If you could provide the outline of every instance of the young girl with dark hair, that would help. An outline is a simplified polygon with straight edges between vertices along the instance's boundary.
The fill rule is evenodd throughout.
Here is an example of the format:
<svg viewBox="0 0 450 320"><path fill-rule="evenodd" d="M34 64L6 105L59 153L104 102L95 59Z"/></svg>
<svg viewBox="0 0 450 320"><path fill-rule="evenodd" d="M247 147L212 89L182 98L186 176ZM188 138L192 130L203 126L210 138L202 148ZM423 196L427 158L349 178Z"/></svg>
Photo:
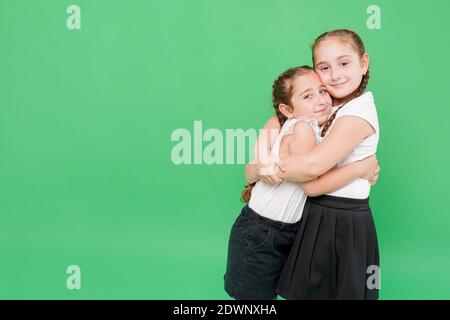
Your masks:
<svg viewBox="0 0 450 320"><path fill-rule="evenodd" d="M282 269L295 239L296 231L301 218L307 195L317 195L331 192L340 188L360 177L370 179L377 165L376 160L371 158L332 170L309 182L301 184L289 181L284 181L277 184L269 184L263 181L256 182L251 190L247 188L246 197L251 193L248 205L244 207L233 225L230 236L228 251L227 269L224 277L226 293L237 299L274 299L277 294L275 290ZM289 69L278 77L272 88L273 104L282 129L271 145L271 154L275 157L306 154L315 147L320 138L320 126L328 121L332 103L330 96L314 70L309 67L304 66ZM254 183L250 173L248 183Z"/></svg>

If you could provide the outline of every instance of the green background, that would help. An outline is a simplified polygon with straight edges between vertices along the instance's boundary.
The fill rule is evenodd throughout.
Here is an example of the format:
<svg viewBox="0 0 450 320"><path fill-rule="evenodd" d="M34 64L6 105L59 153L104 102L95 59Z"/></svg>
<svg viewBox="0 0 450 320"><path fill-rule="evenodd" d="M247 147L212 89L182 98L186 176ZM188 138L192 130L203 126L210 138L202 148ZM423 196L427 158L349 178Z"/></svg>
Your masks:
<svg viewBox="0 0 450 320"><path fill-rule="evenodd" d="M242 206L239 197L244 184L243 165L173 165L170 155L175 144L170 138L175 128L186 128L192 132L195 119L203 121L203 129L259 128L271 114L271 85L276 76L288 67L311 63L310 45L316 36L332 28L350 28L361 34L372 60L370 87L375 96L381 129L378 157L382 169L380 178L371 195L371 203L377 227L381 256L381 299L450 299L450 206L448 201L449 123L448 85L450 46L448 39L449 1L298 1L259 1L221 0L172 1L52 0L43 1L1 0L0 5L0 298L50 299L229 299L222 287L229 231ZM81 267L81 290L67 290L66 285L66 267L73 264ZM81 30L66 29L67 7L75 3L81 7ZM372 4L380 5L382 30L368 30L366 8Z"/></svg>

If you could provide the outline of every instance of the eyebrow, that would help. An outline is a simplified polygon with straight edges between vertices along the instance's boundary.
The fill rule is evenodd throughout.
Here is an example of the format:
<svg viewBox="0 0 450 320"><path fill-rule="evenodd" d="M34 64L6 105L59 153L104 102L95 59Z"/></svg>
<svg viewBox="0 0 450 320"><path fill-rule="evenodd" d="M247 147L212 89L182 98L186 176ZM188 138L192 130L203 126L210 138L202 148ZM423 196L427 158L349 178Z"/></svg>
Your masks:
<svg viewBox="0 0 450 320"><path fill-rule="evenodd" d="M309 88L305 90L301 93L298 95L300 96L307 92L307 91L311 91L314 89L311 88ZM324 86L323 84L318 87L320 88L325 88L326 90L325 84Z"/></svg>
<svg viewBox="0 0 450 320"><path fill-rule="evenodd" d="M299 94L299 96L303 95L305 92L313 90L311 89L313 88L309 88L303 91L303 92Z"/></svg>
<svg viewBox="0 0 450 320"><path fill-rule="evenodd" d="M336 60L339 60L345 57L351 57L351 55L343 55L339 56ZM320 61L322 62L319 62L315 65L326 64L326 62L324 61Z"/></svg>

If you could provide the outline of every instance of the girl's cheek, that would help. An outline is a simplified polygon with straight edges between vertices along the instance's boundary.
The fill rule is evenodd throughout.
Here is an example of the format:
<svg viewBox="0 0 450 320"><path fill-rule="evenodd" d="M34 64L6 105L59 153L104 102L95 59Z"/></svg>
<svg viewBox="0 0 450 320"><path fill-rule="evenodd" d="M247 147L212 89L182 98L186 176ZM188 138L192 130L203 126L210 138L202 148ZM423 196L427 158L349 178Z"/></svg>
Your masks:
<svg viewBox="0 0 450 320"><path fill-rule="evenodd" d="M322 74L320 77L321 81L325 84L326 87L330 79L329 75L325 74Z"/></svg>

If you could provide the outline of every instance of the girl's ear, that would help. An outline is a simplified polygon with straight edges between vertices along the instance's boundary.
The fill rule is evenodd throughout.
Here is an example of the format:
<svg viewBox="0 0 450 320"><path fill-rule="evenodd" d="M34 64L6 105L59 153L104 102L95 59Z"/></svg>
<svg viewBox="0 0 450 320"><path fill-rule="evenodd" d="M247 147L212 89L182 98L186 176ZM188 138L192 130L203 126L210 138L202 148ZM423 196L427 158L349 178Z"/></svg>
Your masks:
<svg viewBox="0 0 450 320"><path fill-rule="evenodd" d="M282 103L283 104L279 104L278 109L279 107L280 112L284 115L289 119L294 117L293 110L290 106L287 105Z"/></svg>
<svg viewBox="0 0 450 320"><path fill-rule="evenodd" d="M370 61L368 53L367 52L362 56L361 61L361 66L363 70L363 74L366 74L368 70Z"/></svg>

